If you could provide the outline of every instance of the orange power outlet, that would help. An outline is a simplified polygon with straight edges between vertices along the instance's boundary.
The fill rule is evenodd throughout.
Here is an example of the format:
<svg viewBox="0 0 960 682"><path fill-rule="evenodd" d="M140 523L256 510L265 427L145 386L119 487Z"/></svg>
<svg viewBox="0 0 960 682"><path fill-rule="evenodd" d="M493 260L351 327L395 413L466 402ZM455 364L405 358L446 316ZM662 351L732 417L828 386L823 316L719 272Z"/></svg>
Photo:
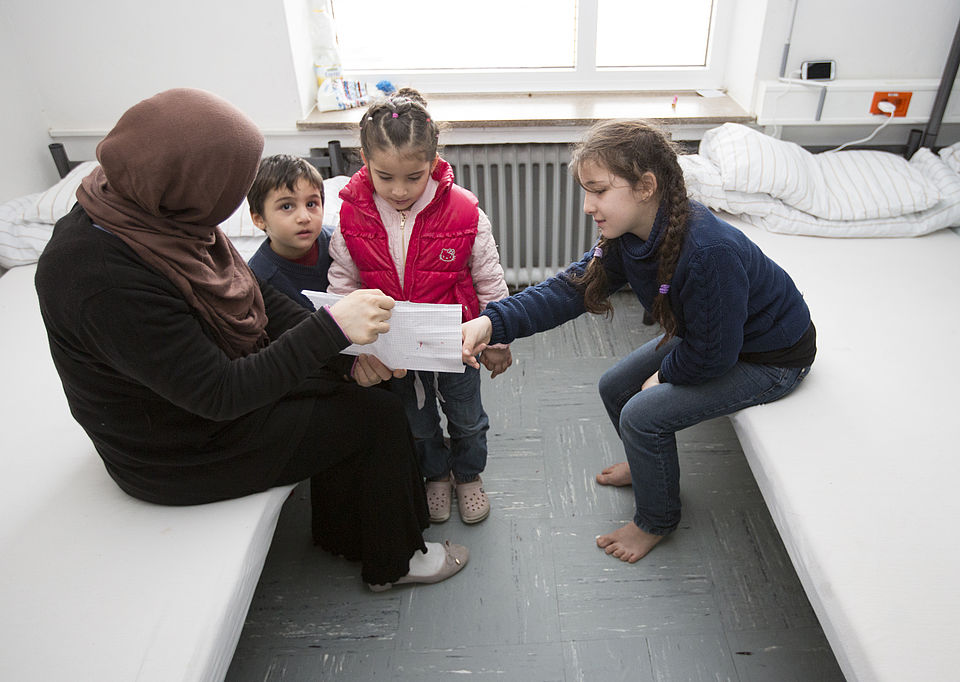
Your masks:
<svg viewBox="0 0 960 682"><path fill-rule="evenodd" d="M869 112L873 114L888 115L877 107L879 102L886 101L893 103L896 107L893 115L896 117L902 117L906 116L908 110L912 92L875 92Z"/></svg>

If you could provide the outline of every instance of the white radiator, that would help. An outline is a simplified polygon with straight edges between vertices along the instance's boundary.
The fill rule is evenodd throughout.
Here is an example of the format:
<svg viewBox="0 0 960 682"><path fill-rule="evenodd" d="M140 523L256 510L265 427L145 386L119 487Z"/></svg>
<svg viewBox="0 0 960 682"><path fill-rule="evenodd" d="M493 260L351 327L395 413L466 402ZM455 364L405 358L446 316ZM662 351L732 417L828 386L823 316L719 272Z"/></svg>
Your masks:
<svg viewBox="0 0 960 682"><path fill-rule="evenodd" d="M542 281L581 257L596 241L596 229L592 220L583 213L583 191L568 172L569 144L504 144L500 145L448 145L440 153L454 168L456 182L474 193L478 198L482 209L490 218L508 285L513 289Z"/></svg>

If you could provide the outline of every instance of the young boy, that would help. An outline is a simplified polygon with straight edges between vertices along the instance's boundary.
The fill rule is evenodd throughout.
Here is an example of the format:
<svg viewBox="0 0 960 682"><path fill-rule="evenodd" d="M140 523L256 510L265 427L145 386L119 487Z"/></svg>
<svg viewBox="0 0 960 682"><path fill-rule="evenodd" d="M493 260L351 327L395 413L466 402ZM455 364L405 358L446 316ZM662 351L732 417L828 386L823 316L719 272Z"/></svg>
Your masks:
<svg viewBox="0 0 960 682"><path fill-rule="evenodd" d="M264 158L260 163L257 175L247 197L252 219L255 225L266 233L267 238L249 261L249 266L261 280L267 282L307 309L314 310L312 303L299 292L305 290L325 291L328 286L327 271L330 264L328 246L333 227L324 228L322 224L324 195L323 180L318 171L304 159L285 153Z"/></svg>

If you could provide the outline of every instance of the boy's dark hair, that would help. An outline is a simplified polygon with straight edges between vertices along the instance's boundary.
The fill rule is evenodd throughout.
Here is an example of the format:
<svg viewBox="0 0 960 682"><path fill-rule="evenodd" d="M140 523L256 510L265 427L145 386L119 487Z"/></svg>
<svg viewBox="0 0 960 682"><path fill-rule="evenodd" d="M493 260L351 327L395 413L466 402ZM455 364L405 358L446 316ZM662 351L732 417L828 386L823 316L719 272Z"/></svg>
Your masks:
<svg viewBox="0 0 960 682"><path fill-rule="evenodd" d="M288 154L279 154L263 158L260 163L256 177L247 195L247 199L250 210L253 214L263 215L264 203L269 192L284 187L293 192L297 182L302 179L310 183L319 190L321 206L324 202L324 193L323 178L315 167L303 158Z"/></svg>
<svg viewBox="0 0 960 682"><path fill-rule="evenodd" d="M576 178L583 163L592 161L636 188L645 172L649 171L656 177L658 194L667 219L657 251L658 269L658 285L670 284L686 236L689 207L683 174L677 159L677 147L663 131L647 122L635 120L618 121L614 120L596 124L574 148L569 168ZM615 245L601 236L599 244L604 256L592 258L582 276L573 279L584 288L585 307L590 312L606 314L613 311L608 296L606 273L601 261ZM663 328L664 336L660 346L676 334L677 322L670 305L669 294L658 293L654 300L652 315Z"/></svg>
<svg viewBox="0 0 960 682"><path fill-rule="evenodd" d="M403 88L386 98L371 104L360 121L360 143L364 154L368 160L379 150L392 150L401 151L421 158L425 161L432 161L438 152L438 142L440 127L432 118L426 107L426 101L418 91L412 88Z"/></svg>

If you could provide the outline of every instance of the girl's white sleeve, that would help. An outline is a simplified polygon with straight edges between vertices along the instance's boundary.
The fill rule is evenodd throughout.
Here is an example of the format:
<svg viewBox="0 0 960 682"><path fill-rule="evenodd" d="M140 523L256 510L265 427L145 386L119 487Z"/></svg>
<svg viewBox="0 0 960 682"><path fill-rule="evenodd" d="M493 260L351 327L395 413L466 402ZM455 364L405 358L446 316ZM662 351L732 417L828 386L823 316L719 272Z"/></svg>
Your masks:
<svg viewBox="0 0 960 682"><path fill-rule="evenodd" d="M477 293L481 311L485 308L487 303L507 297L509 293L496 244L492 232L492 226L489 219L483 211L479 209L478 231L473 247L470 266L474 287Z"/></svg>
<svg viewBox="0 0 960 682"><path fill-rule="evenodd" d="M329 251L331 262L328 272L328 293L347 294L355 290L362 288L359 271L352 258L343 238L339 227L337 227L330 240Z"/></svg>

